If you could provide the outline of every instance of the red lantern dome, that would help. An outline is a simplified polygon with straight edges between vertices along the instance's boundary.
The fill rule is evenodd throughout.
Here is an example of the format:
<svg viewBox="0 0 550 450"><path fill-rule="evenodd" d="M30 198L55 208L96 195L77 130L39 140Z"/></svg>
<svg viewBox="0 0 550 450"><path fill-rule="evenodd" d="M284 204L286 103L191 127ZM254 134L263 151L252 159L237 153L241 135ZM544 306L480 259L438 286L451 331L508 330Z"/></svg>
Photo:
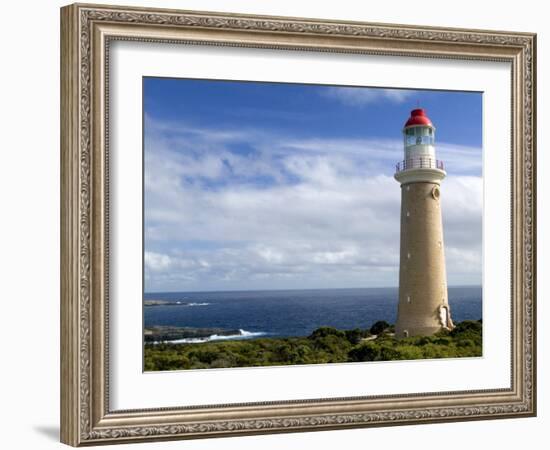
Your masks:
<svg viewBox="0 0 550 450"><path fill-rule="evenodd" d="M432 122L426 114L424 109L418 108L411 111L411 115L407 121L404 127L415 126L433 126Z"/></svg>

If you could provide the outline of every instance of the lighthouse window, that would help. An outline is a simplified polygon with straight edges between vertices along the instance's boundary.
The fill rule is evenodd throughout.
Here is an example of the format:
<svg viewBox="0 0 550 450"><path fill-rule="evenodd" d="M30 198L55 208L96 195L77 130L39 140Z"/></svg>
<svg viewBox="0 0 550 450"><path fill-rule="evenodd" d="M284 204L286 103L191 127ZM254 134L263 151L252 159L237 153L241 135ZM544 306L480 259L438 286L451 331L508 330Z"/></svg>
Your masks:
<svg viewBox="0 0 550 450"><path fill-rule="evenodd" d="M405 130L405 146L420 145L434 145L434 130L429 127L413 127Z"/></svg>

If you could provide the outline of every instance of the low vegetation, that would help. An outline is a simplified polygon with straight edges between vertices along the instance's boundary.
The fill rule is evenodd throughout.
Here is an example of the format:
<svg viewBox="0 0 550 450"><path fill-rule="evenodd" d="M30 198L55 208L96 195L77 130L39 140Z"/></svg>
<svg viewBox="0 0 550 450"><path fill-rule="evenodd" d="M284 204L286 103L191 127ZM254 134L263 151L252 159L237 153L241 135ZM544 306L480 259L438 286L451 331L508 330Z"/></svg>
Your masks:
<svg viewBox="0 0 550 450"><path fill-rule="evenodd" d="M414 337L398 340L393 336L393 327L385 322L378 322L369 329L340 330L330 327L321 327L307 337L270 338L187 344L145 344L145 371L265 366L376 361L403 360L468 357L478 357L482 355L482 325L481 321L462 321L451 331L442 331L436 335Z"/></svg>

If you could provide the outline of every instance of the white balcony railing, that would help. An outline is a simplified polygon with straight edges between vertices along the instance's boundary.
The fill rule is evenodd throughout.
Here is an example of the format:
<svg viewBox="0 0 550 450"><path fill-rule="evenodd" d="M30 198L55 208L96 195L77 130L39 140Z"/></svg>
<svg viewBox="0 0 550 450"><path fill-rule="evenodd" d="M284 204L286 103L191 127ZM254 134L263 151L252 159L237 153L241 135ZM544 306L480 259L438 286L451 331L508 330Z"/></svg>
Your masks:
<svg viewBox="0 0 550 450"><path fill-rule="evenodd" d="M444 170L444 162L433 158L425 157L427 158L419 158L407 159L400 162L396 164L396 172L401 172L405 170L416 168L432 168Z"/></svg>

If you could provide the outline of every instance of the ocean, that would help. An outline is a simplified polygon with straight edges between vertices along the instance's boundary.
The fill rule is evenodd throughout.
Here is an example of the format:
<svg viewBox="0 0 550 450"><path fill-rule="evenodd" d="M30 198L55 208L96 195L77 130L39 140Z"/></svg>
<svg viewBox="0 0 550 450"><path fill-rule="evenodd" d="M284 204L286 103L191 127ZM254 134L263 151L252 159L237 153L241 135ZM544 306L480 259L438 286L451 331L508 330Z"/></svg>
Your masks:
<svg viewBox="0 0 550 450"><path fill-rule="evenodd" d="M398 294L397 288L355 288L349 289L276 290L254 291L145 293L144 300L162 300L180 304L149 306L144 307L144 327L165 326L203 328L221 328L229 330L242 330L238 335L226 336L213 335L200 341L235 339L249 339L257 337L277 337L306 336L321 326L331 326L339 329L368 328L377 321L384 320L392 324L396 321ZM482 319L482 287L449 287L448 292L453 322ZM191 339L187 342L200 342Z"/></svg>

